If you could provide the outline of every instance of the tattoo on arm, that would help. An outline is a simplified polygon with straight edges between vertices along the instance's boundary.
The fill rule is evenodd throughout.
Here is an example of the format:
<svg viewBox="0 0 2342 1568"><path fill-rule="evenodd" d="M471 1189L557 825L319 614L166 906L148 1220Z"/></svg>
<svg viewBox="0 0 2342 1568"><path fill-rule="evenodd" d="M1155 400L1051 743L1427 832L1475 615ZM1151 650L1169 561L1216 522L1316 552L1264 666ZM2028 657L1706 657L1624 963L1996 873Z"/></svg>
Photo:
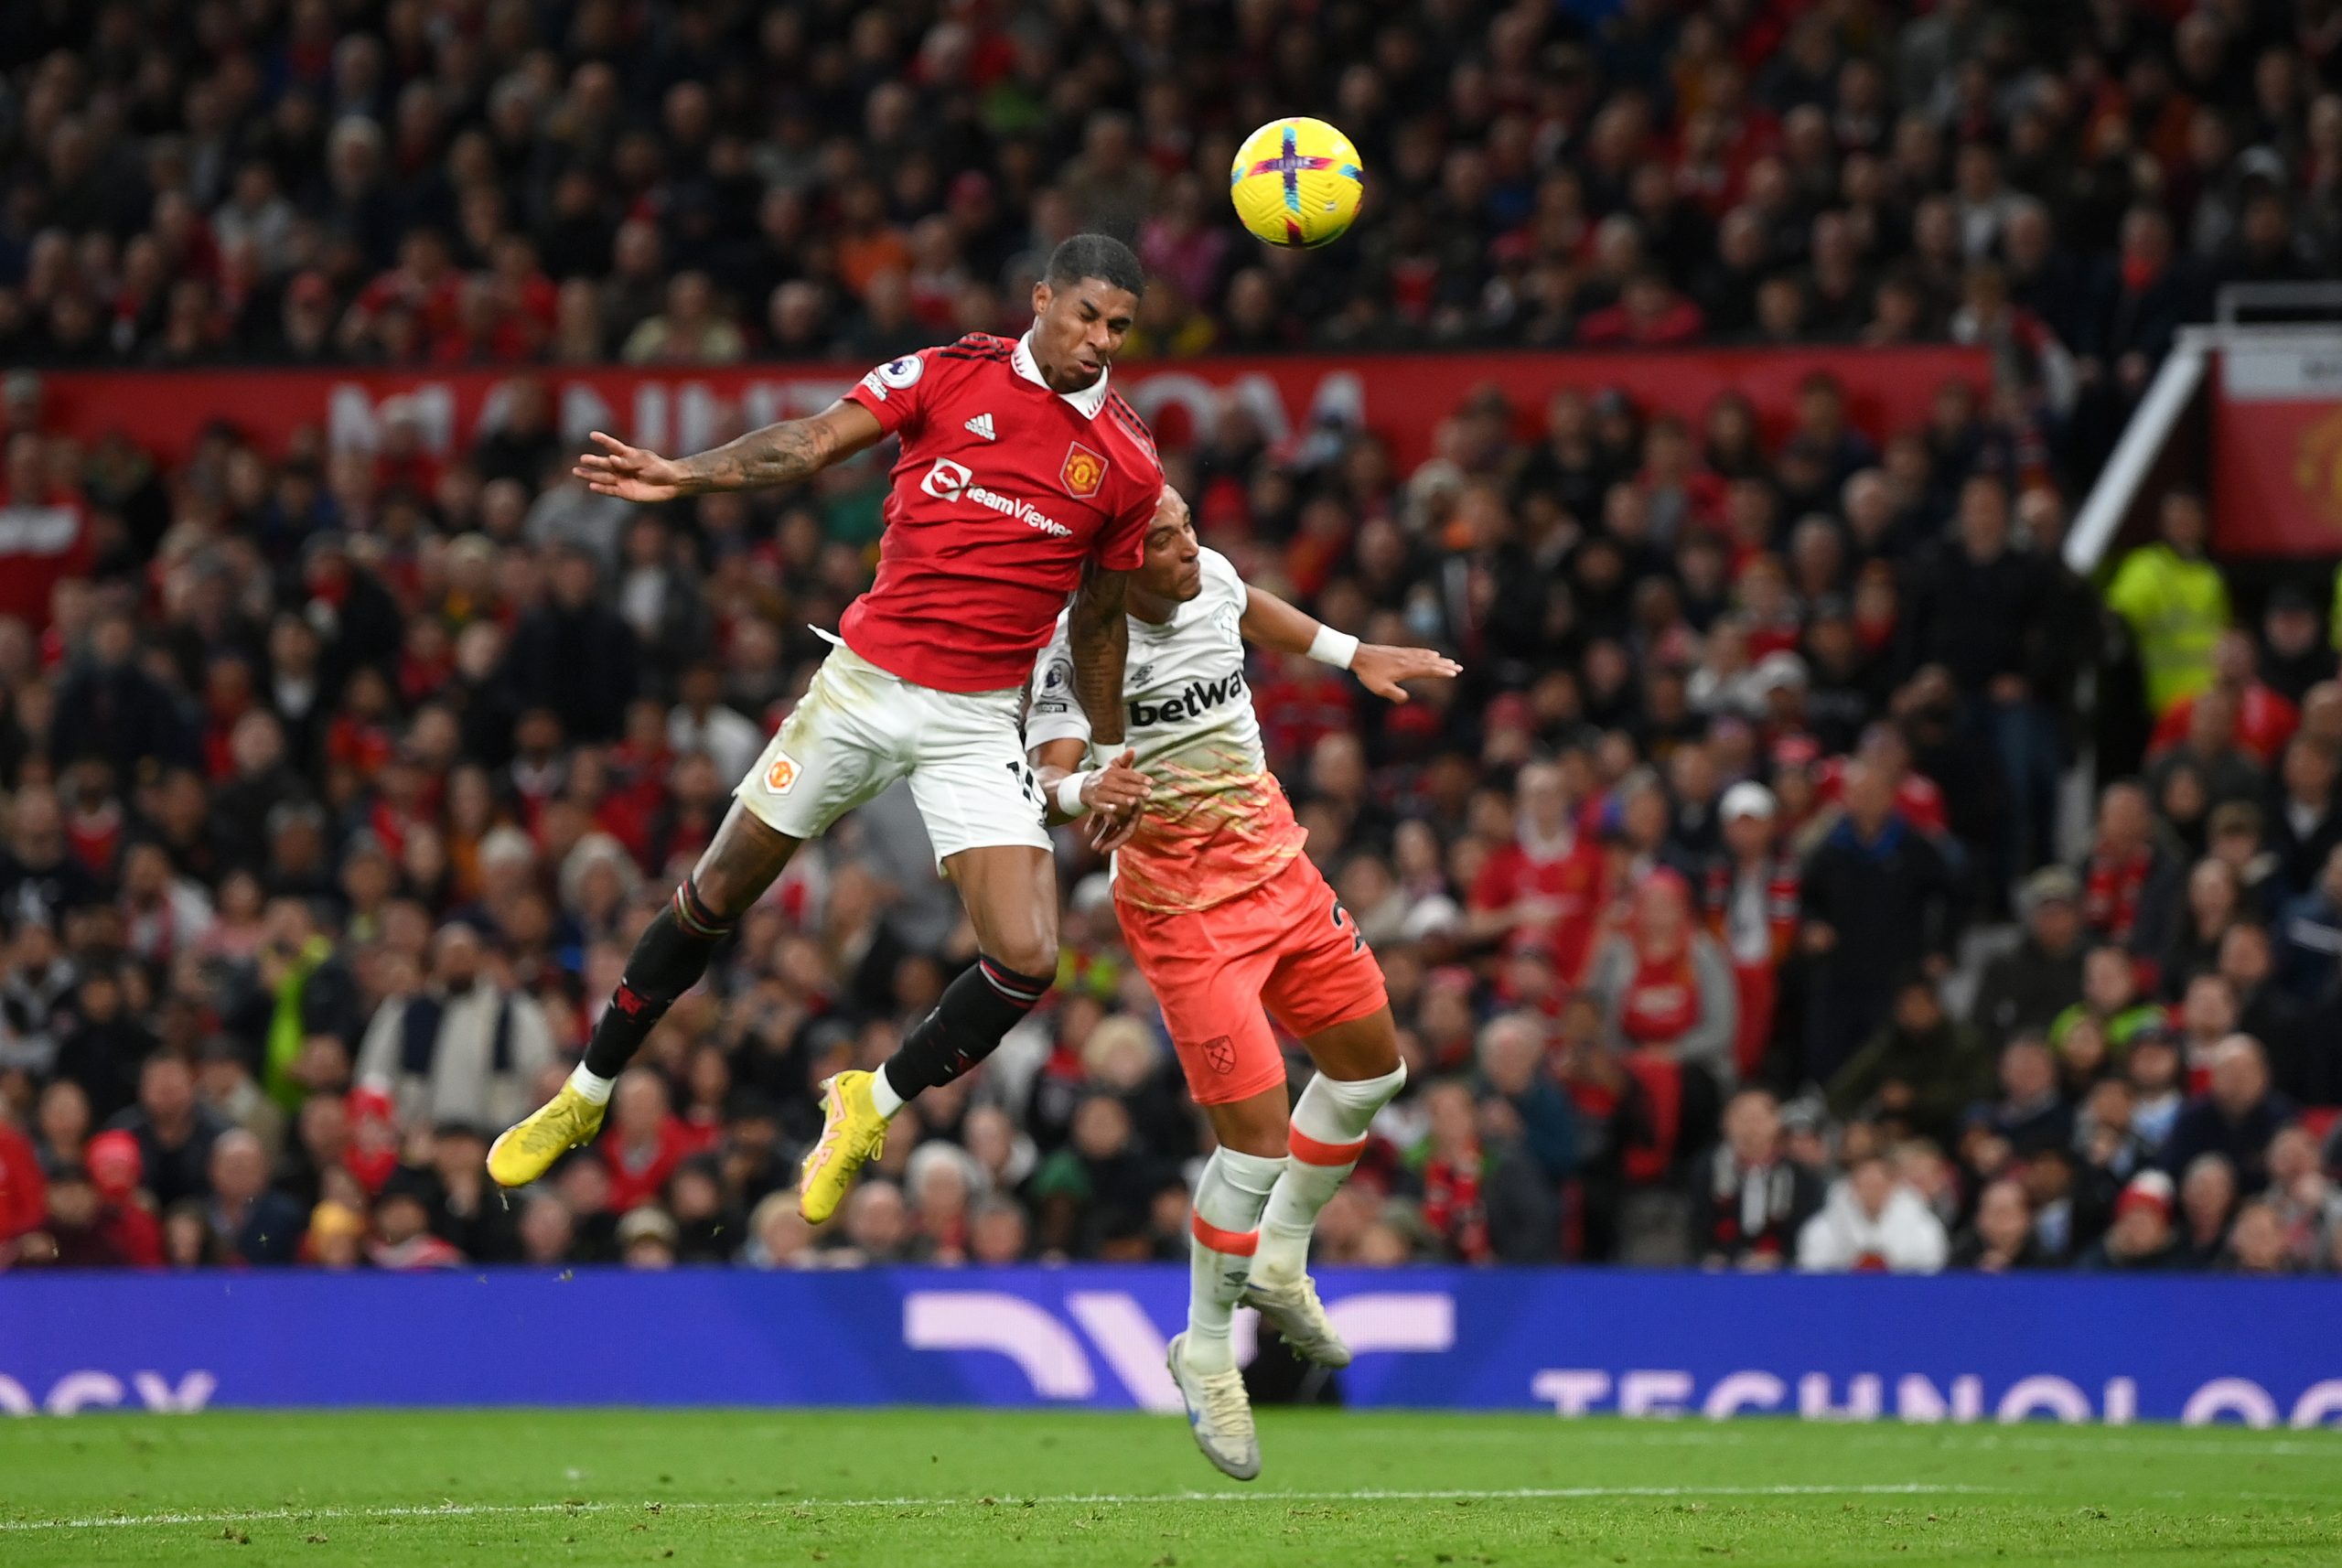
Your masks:
<svg viewBox="0 0 2342 1568"><path fill-rule="evenodd" d="M825 423L816 418L778 423L747 434L724 446L679 461L686 494L783 485L803 479L825 467L836 454L833 434Z"/></svg>
<svg viewBox="0 0 2342 1568"><path fill-rule="evenodd" d="M1123 680L1129 633L1124 609L1126 574L1092 569L1087 571L1069 616L1069 639L1073 660L1075 692L1090 726L1092 745L1102 747L1121 745L1124 737Z"/></svg>

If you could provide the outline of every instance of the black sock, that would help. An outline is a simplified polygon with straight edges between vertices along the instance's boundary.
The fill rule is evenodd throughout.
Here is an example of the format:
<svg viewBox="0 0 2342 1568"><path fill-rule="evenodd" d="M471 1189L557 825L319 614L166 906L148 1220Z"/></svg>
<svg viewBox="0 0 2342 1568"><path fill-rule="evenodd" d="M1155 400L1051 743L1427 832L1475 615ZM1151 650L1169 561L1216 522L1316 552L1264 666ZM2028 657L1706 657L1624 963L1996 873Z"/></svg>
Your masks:
<svg viewBox="0 0 2342 1568"><path fill-rule="evenodd" d="M688 881L678 888L673 901L650 922L633 950L619 984L594 1027L583 1058L587 1070L605 1079L620 1074L672 1003L700 979L714 950L732 928L707 910Z"/></svg>
<svg viewBox="0 0 2342 1568"><path fill-rule="evenodd" d="M1021 974L980 955L978 961L949 984L935 1009L912 1029L882 1069L897 1095L907 1101L926 1089L942 1085L963 1075L991 1054L1007 1032L1036 1005L1055 981Z"/></svg>

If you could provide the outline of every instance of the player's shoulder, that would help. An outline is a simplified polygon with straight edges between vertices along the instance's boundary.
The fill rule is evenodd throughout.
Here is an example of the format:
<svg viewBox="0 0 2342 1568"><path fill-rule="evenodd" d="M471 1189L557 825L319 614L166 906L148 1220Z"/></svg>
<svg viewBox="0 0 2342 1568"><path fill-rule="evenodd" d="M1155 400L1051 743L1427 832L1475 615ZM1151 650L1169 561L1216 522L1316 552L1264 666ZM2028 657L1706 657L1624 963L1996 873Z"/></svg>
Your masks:
<svg viewBox="0 0 2342 1568"><path fill-rule="evenodd" d="M1208 546L1200 546L1198 553L1198 562L1208 591L1215 590L1242 597L1246 590L1240 573L1232 561L1223 553Z"/></svg>
<svg viewBox="0 0 2342 1568"><path fill-rule="evenodd" d="M976 371L991 361L1005 365L1015 347L1012 342L984 334L970 334L953 342L927 348L895 358L873 369L864 379L864 385L883 401L889 392L906 392L924 381L931 386Z"/></svg>
<svg viewBox="0 0 2342 1568"><path fill-rule="evenodd" d="M949 344L940 346L928 351L936 358L959 362L1009 362L1015 348L1015 340L992 334L971 332Z"/></svg>
<svg viewBox="0 0 2342 1568"><path fill-rule="evenodd" d="M1159 454L1150 430L1136 410L1120 392L1110 386L1098 422L1143 457L1142 477L1159 484L1162 474Z"/></svg>

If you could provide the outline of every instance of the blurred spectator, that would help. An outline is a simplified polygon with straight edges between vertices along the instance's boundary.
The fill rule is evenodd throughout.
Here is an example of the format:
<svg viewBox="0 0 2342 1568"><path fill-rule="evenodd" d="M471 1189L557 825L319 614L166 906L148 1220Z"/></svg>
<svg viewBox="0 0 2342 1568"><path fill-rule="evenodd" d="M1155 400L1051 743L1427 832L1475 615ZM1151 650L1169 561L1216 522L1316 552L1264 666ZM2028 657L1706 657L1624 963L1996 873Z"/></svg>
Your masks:
<svg viewBox="0 0 2342 1568"><path fill-rule="evenodd" d="M2221 1041L2211 1056L2207 1090L2190 1100L2178 1115L2164 1150L2163 1164L2167 1170L2183 1172L2200 1155L2213 1153L2229 1160L2245 1191L2257 1191L2266 1183L2266 1151L2274 1135L2294 1115L2293 1106L2272 1087L2265 1055L2259 1042L2239 1034Z"/></svg>
<svg viewBox="0 0 2342 1568"><path fill-rule="evenodd" d="M1950 1142L1965 1110L1983 1093L1991 1072L1990 1052L1982 1036L1949 1017L1934 981L1914 975L1896 989L1889 1016L1871 1040L1839 1070L1828 1087L1832 1112L1842 1118L1887 1122L1911 1132Z"/></svg>
<svg viewBox="0 0 2342 1568"><path fill-rule="evenodd" d="M2288 1247L2285 1230L2275 1208L2265 1200L2255 1199L2241 1205L2231 1226L2227 1247L2218 1262L2223 1267L2243 1274L2279 1275L2298 1272L2298 1264Z"/></svg>
<svg viewBox="0 0 2342 1568"><path fill-rule="evenodd" d="M33 1143L0 1116L0 1264L15 1259L21 1238L44 1227L48 1214L48 1185Z"/></svg>
<svg viewBox="0 0 2342 1568"><path fill-rule="evenodd" d="M545 1265L568 1262L575 1243L574 1215L562 1198L550 1192L532 1192L523 1201L517 1228L520 1245L520 1261L532 1264Z"/></svg>
<svg viewBox="0 0 2342 1568"><path fill-rule="evenodd" d="M2337 677L2337 658L2318 609L2298 585L2282 582L2272 591L2264 611L2262 642L2259 660L2259 679L2276 696L2299 709L2312 689Z"/></svg>
<svg viewBox="0 0 2342 1568"><path fill-rule="evenodd" d="M596 599L596 571L593 557L574 547L557 554L549 575L550 592L544 603L523 618L514 631L509 656L513 687L523 703L546 709L559 720L564 736L577 741L607 741L618 736L618 720L638 690L637 648L631 627Z"/></svg>
<svg viewBox="0 0 2342 1568"><path fill-rule="evenodd" d="M1759 1074L1772 1045L1783 967L1795 947L1800 870L1795 858L1782 850L1778 799L1760 783L1744 779L1724 791L1717 810L1721 844L1703 870L1703 907L1711 932L1723 947L1734 975L1735 1027L1731 1067L1735 1078L1745 1081Z"/></svg>
<svg viewBox="0 0 2342 1568"><path fill-rule="evenodd" d="M1648 1055L1683 1069L1698 1069L1720 1084L1732 1081L1735 991L1728 963L1712 939L1693 923L1688 886L1678 873L1663 867L1648 874L1633 893L1632 910L1622 931L1606 940L1595 954L1585 983L1604 1007L1606 1028L1626 1047L1630 1058Z"/></svg>
<svg viewBox="0 0 2342 1568"><path fill-rule="evenodd" d="M2159 721L2181 700L2192 697L2212 684L2214 651L2230 619L2227 590L2218 570L2204 557L2208 527L2203 499L2190 491L2173 490L2161 500L2159 542L2135 549L2122 560L2107 589L2107 605L2125 621L2145 671L2147 704Z"/></svg>
<svg viewBox="0 0 2342 1568"><path fill-rule="evenodd" d="M1579 835L1574 818L1580 801L1573 800L1563 768L1541 764L1523 768L1519 776L1513 838L1489 853L1470 891L1467 932L1476 940L1499 940L1508 952L1542 945L1549 950L1557 973L1573 980L1586 965L1596 931L1598 916L1608 896L1599 846Z"/></svg>
<svg viewBox="0 0 2342 1568"><path fill-rule="evenodd" d="M2090 949L2083 958L2080 997L2052 1019L2046 1036L2052 1047L2061 1049L2075 1027L2086 1023L2096 1029L2106 1050L2120 1053L2142 1034L2165 1023L2164 1012L2140 993L2138 961L2120 946L2102 945Z"/></svg>
<svg viewBox="0 0 2342 1568"><path fill-rule="evenodd" d="M2208 699L2217 698L2216 713L2229 721L2229 729L2217 739L2234 746L2261 767L2274 764L2299 723L2298 706L2262 682L2258 676L2258 647L2250 631L2232 627L2220 633L2212 649L2209 684L2201 692L2177 699L2161 716L2149 744L2155 751L2189 743L2194 734L2198 708Z"/></svg>
<svg viewBox="0 0 2342 1568"><path fill-rule="evenodd" d="M245 1264L287 1263L295 1261L306 1226L306 1216L295 1203L267 1187L269 1159L260 1139L242 1128L229 1128L212 1144L209 1170L211 1202L210 1227L230 1261Z"/></svg>
<svg viewBox="0 0 2342 1568"><path fill-rule="evenodd" d="M2273 875L2285 897L2294 897L2313 888L2336 848L2342 845L2342 811L2336 811L2337 758L2326 746L2311 737L2298 736L2284 746L2277 769L2277 788L2269 820L2266 843L2274 861Z"/></svg>
<svg viewBox="0 0 2342 1568"><path fill-rule="evenodd" d="M1950 1245L1941 1222L1914 1189L1899 1181L1887 1159L1872 1154L1852 1161L1847 1175L1832 1187L1820 1212L1805 1224L1799 1234L1797 1267L1805 1272L1854 1272L1936 1273L1945 1266Z"/></svg>
<svg viewBox="0 0 2342 1568"><path fill-rule="evenodd" d="M2331 1256L2337 1228L2342 1228L2342 1187L2322 1168L2315 1139L2304 1128L2296 1124L2282 1130L2271 1143L2267 1155L2269 1184L2264 1193L2294 1266L2304 1270L2317 1269Z"/></svg>
<svg viewBox="0 0 2342 1568"><path fill-rule="evenodd" d="M2210 1268L2220 1262L2225 1248L2230 1221L2240 1196L2237 1172L2225 1156L2207 1152L2192 1157L2184 1167L2179 1185L2181 1221L2178 1241L2185 1262L2195 1268Z"/></svg>
<svg viewBox="0 0 2342 1568"><path fill-rule="evenodd" d="M1545 1069L1542 1031L1529 1017L1515 1014L1494 1018L1481 1029L1476 1054L1483 1090L1509 1105L1526 1147L1549 1183L1565 1183L1575 1172L1577 1157L1578 1131L1575 1109Z"/></svg>
<svg viewBox="0 0 2342 1568"><path fill-rule="evenodd" d="M1938 974L1947 970L1958 924L1950 875L1939 851L1896 811L1891 779L1876 765L1858 761L1844 770L1844 815L1810 856L1802 872L1800 943L1811 960L1803 1073L1821 1082L1832 1079L1888 1011L1894 976L1918 967Z"/></svg>
<svg viewBox="0 0 2342 1568"><path fill-rule="evenodd" d="M2286 906L2280 923L2279 983L2297 1001L2315 1002L2333 983L2342 965L2342 846L2338 846L2324 860L2315 886Z"/></svg>
<svg viewBox="0 0 2342 1568"><path fill-rule="evenodd" d="M2072 1112L2061 1093L2052 1055L2040 1036L2019 1035L2002 1048L1997 1065L1998 1096L1980 1104L1971 1114L2020 1155L2069 1145L2072 1128Z"/></svg>
<svg viewBox="0 0 2342 1568"><path fill-rule="evenodd" d="M438 1186L431 1229L470 1262L490 1263L511 1262L522 1255L513 1208L486 1177L485 1160L489 1140L475 1126L451 1122L434 1128L432 1138L432 1171Z"/></svg>
<svg viewBox="0 0 2342 1568"><path fill-rule="evenodd" d="M139 1076L136 1103L113 1119L110 1128L128 1133L137 1144L145 1184L159 1208L167 1209L182 1200L200 1198L208 1193L213 1144L229 1128L224 1120L197 1099L193 1076L184 1059L159 1052L146 1058Z"/></svg>
<svg viewBox="0 0 2342 1568"><path fill-rule="evenodd" d="M2022 1182L2004 1178L1991 1182L1978 1196L1972 1226L1954 1245L1950 1257L1950 1267L1992 1273L2040 1269L2050 1263L2035 1235L2030 1200Z"/></svg>
<svg viewBox="0 0 2342 1568"><path fill-rule="evenodd" d="M865 1266L903 1261L910 1230L901 1189L890 1180L874 1179L858 1184L847 1202L843 1219L843 1242L839 1261Z"/></svg>
<svg viewBox="0 0 2342 1568"><path fill-rule="evenodd" d="M414 1271L458 1267L466 1261L458 1251L429 1230L429 1178L417 1172L402 1170L392 1176L376 1197L373 1211L373 1240L368 1249L368 1258L375 1268L395 1271Z"/></svg>
<svg viewBox="0 0 2342 1568"><path fill-rule="evenodd" d="M704 273L691 271L676 274L668 284L663 311L644 320L625 337L619 358L635 364L723 364L737 360L746 353L746 340L735 324L716 314L712 282Z"/></svg>
<svg viewBox="0 0 2342 1568"><path fill-rule="evenodd" d="M2034 873L2025 883L2017 903L2025 931L2016 947L1993 958L1985 965L1969 1016L1978 1029L2004 1037L2014 1032L2047 1030L2067 1010L2083 1000L2084 956L2080 881L2063 866L2049 866Z"/></svg>
<svg viewBox="0 0 2342 1568"><path fill-rule="evenodd" d="M599 1151L608 1170L609 1187L607 1207L611 1212L624 1215L656 1200L683 1159L707 1146L707 1133L693 1130L671 1113L665 1081L650 1069L636 1069L624 1075L612 1095L609 1127L599 1143Z"/></svg>
<svg viewBox="0 0 2342 1568"><path fill-rule="evenodd" d="M618 1223L617 1237L621 1262L627 1269L655 1271L671 1268L677 1261L678 1228L675 1220L659 1207L646 1206L626 1211Z"/></svg>
<svg viewBox="0 0 2342 1568"><path fill-rule="evenodd" d="M510 991L483 972L483 945L477 930L458 922L441 928L435 936L431 986L387 997L368 1027L355 1065L359 1082L393 1097L401 1121L506 1126L533 1107L543 1070L553 1063L553 1040L543 1010L533 996Z"/></svg>
<svg viewBox="0 0 2342 1568"><path fill-rule="evenodd" d="M2116 1205L2112 1224L2100 1240L2078 1261L2077 1267L2089 1271L2158 1271L2175 1266L2180 1258L2174 1233L2175 1189L2171 1177L2160 1171L2152 1170L2140 1173L2124 1187Z"/></svg>
<svg viewBox="0 0 2342 1568"><path fill-rule="evenodd" d="M1434 1084L1424 1096L1430 1124L1425 1142L1418 1152L1423 1217L1445 1257L1466 1262L1488 1261L1496 1255L1488 1230L1487 1201L1482 1191L1485 1160L1469 1091L1453 1081Z"/></svg>
<svg viewBox="0 0 2342 1568"><path fill-rule="evenodd" d="M1692 1248L1706 1266L1769 1271L1790 1262L1804 1226L1821 1210L1825 1196L1822 1181L1813 1171L1782 1155L1779 1108L1770 1092L1749 1088L1736 1094L1724 1112L1724 1139L1708 1158L1705 1183L1694 1189Z"/></svg>

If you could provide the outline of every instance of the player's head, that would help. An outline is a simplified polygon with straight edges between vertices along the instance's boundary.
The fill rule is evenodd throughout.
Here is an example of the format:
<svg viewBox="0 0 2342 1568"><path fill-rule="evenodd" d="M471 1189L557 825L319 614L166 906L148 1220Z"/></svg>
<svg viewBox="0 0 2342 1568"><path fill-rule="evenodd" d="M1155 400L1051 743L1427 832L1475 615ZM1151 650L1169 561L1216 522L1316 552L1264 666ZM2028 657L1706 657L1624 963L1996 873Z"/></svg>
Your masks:
<svg viewBox="0 0 2342 1568"><path fill-rule="evenodd" d="M1193 527L1188 506L1177 491L1166 485L1144 538L1144 561L1135 577L1135 585L1147 595L1174 604L1194 599L1202 591L1201 548Z"/></svg>
<svg viewBox="0 0 2342 1568"><path fill-rule="evenodd" d="M1086 233L1069 238L1056 248L1032 296L1036 318L1032 338L1034 357L1046 381L1058 392L1076 392L1097 382L1133 326L1144 283L1142 267L1130 247L1108 236Z"/></svg>

